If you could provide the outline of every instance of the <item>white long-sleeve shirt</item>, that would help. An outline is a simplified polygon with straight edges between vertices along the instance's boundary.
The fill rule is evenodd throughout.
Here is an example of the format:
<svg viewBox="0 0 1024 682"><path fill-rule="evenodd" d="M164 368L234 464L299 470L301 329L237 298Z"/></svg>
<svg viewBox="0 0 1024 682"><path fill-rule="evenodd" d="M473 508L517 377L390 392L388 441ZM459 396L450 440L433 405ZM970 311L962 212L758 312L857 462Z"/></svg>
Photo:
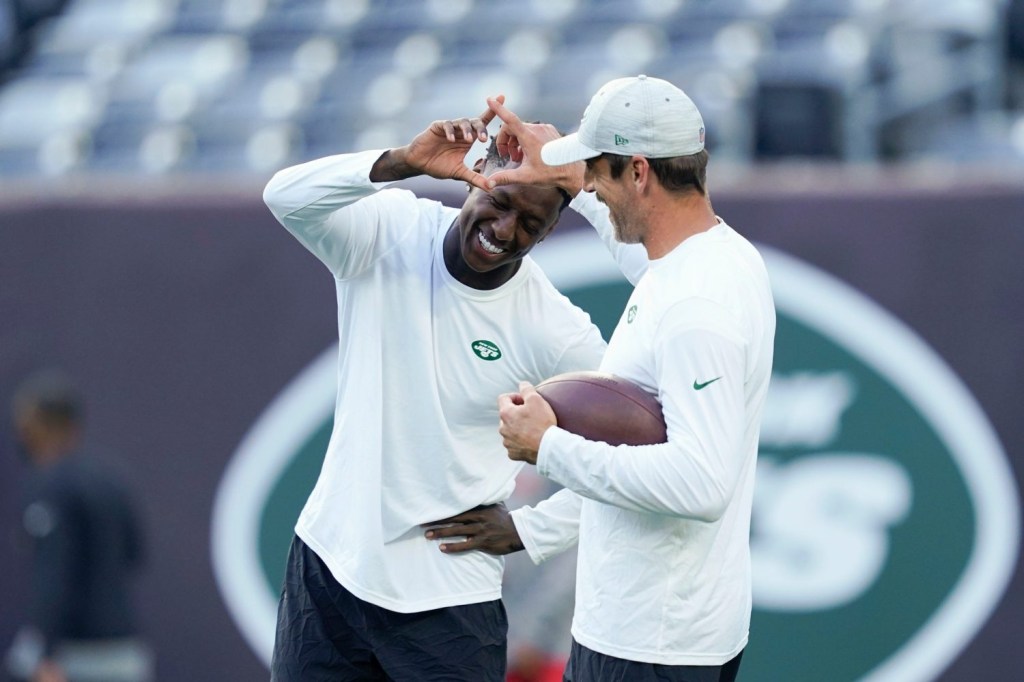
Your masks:
<svg viewBox="0 0 1024 682"><path fill-rule="evenodd" d="M475 290L455 280L444 265L441 242L460 211L397 189L370 182L368 172L383 150L324 158L281 171L269 182L263 197L279 221L331 270L336 282L339 340L338 393L333 430L319 479L298 520L295 532L327 565L336 579L359 598L395 611L412 612L499 598L503 559L477 552L449 556L425 538L419 525L508 498L521 465L508 460L498 432L497 395L515 390L522 379L538 381L560 372L596 368L606 346L588 316L559 294L528 256L510 281L494 290Z"/></svg>
<svg viewBox="0 0 1024 682"><path fill-rule="evenodd" d="M556 427L546 431L538 454L537 471L568 488L535 507L517 511L512 515L530 556L537 562L567 547L579 533L579 552L573 638L590 649L620 658L669 665L719 665L738 655L747 642L751 605L749 528L760 421L772 365L775 315L767 274L756 248L724 223L689 238L664 257L647 264L641 247L615 243L606 207L584 192L571 205L595 226L635 288L611 340L600 369L634 381L661 400L668 430L667 444L633 447L591 442Z"/></svg>

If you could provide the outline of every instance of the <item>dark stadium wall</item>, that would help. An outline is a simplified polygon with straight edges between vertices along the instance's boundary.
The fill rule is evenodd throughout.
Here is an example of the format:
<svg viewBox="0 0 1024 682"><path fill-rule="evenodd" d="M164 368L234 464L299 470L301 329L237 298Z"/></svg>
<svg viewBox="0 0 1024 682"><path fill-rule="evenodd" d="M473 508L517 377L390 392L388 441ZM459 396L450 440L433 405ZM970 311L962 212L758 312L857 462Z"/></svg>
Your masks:
<svg viewBox="0 0 1024 682"><path fill-rule="evenodd" d="M137 588L145 630L157 649L161 680L265 680L267 671L233 618L215 579L210 546L215 495L229 460L255 421L286 385L337 339L332 283L329 273L279 226L259 202L259 188L214 199L206 191L183 197L122 201L81 197L56 200L0 199L0 398L6 408L15 382L38 365L60 365L76 376L89 398L87 442L120 461L139 499L146 523L150 560ZM777 191L731 188L714 195L716 211L748 237L812 265L858 291L908 326L945 361L983 410L1008 456L1018 491L1024 469L1024 420L1020 420L1019 393L1024 383L1024 279L1019 272L1024 249L1024 189L980 186L961 190L892 187L884 191ZM1015 552L1011 581L988 620L940 677L944 680L1016 680L1024 675L1017 645L1024 633L1024 578ZM25 610L25 547L17 538L19 482L25 472L10 447L9 421L4 418L0 442L0 647L6 649ZM550 242L557 243L584 229L575 215Z"/></svg>

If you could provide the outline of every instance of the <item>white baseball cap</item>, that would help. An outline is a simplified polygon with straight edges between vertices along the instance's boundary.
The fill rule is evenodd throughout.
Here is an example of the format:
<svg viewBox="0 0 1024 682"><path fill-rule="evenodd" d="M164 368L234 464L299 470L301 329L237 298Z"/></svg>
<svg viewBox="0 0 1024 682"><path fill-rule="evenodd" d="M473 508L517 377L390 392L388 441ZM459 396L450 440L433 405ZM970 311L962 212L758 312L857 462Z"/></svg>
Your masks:
<svg viewBox="0 0 1024 682"><path fill-rule="evenodd" d="M682 90L662 79L640 76L616 79L607 83L594 95L584 113L578 132L547 143L542 147L541 156L545 164L553 166L562 165L597 156L605 152L629 156L640 155L649 158L664 158L696 154L704 149L705 130L702 117L694 103Z"/></svg>

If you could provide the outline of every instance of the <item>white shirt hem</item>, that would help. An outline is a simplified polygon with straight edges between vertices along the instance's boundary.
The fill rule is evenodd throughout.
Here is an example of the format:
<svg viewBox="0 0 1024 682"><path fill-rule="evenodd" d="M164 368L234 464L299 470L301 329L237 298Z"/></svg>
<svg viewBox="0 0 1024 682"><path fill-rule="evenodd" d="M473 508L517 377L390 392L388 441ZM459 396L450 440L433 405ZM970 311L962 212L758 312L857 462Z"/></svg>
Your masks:
<svg viewBox="0 0 1024 682"><path fill-rule="evenodd" d="M598 653L626 660L663 665L689 665L708 666L723 665L737 656L746 646L748 642L748 635L744 635L741 641L731 652L723 653L706 653L648 650L618 646L591 638L584 634L579 632L574 624L572 631L573 638L581 645Z"/></svg>
<svg viewBox="0 0 1024 682"><path fill-rule="evenodd" d="M298 526L295 530L296 534L326 564L334 578L346 589L361 600L389 610L401 613L416 613L434 609L492 601L502 598L500 586L495 589L436 596L426 599L411 601L398 601L361 587L355 579L340 568L329 552L304 529Z"/></svg>

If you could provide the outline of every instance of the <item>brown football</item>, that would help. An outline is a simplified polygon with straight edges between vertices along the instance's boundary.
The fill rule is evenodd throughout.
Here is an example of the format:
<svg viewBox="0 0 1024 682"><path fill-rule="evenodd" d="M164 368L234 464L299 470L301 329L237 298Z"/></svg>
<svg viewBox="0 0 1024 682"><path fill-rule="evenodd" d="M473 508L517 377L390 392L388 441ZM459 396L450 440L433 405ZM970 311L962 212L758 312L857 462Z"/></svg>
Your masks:
<svg viewBox="0 0 1024 682"><path fill-rule="evenodd" d="M632 382L612 374L594 371L581 371L561 374L548 379L536 386L537 390L553 408L559 427L590 440L605 442L612 445L643 445L667 442L667 433L661 406L656 398Z"/></svg>

